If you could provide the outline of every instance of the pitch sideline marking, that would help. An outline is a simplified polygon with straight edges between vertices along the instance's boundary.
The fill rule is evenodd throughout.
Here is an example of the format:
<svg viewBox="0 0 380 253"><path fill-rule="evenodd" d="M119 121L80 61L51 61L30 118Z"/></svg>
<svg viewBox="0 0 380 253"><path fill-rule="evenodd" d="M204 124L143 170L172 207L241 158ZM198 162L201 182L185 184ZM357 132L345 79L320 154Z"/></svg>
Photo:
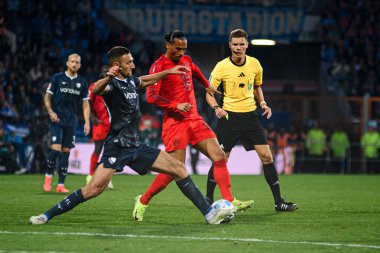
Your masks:
<svg viewBox="0 0 380 253"><path fill-rule="evenodd" d="M354 244L350 243L346 244L342 243L330 243L320 242L298 241L290 241L270 240L254 238L234 238L212 237L208 238L185 236L171 236L149 235L123 234L113 234L97 233L75 232L66 232L68 233L60 232L34 232L32 231L22 232L4 231L0 230L0 234L14 234L45 235L53 235L64 236L68 235L73 236L99 236L104 237L137 238L164 239L179 239L184 240L215 241L228 241L251 242L273 243L282 244L297 244L314 245L323 246L340 247L363 248L380 249L380 245L374 245Z"/></svg>

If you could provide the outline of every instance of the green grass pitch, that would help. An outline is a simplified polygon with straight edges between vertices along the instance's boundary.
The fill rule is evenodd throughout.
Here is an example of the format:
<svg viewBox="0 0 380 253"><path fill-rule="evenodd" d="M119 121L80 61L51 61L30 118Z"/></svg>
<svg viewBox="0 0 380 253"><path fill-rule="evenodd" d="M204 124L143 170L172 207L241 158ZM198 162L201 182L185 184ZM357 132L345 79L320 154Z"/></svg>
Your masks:
<svg viewBox="0 0 380 253"><path fill-rule="evenodd" d="M116 175L113 180L116 190L107 190L100 196L82 204L70 212L57 217L43 226L32 226L27 223L30 216L40 214L61 200L66 194L44 193L42 189L43 175L1 175L0 180L0 252L180 252L294 252L380 252L380 176L348 175L304 175L280 176L282 193L290 201L298 203L300 208L292 213L278 213L274 211L272 196L263 176L232 176L233 194L241 200L255 199L255 206L243 213L238 213L230 224L216 225L208 225L198 210L182 194L174 183L152 200L145 214L143 222L135 222L132 218L132 212L135 196L143 193L155 177L149 176ZM82 186L86 177L77 175L69 175L66 184L67 189L74 190ZM205 192L206 176L193 176L194 182ZM220 198L218 189L215 199ZM56 182L57 176L52 181Z"/></svg>

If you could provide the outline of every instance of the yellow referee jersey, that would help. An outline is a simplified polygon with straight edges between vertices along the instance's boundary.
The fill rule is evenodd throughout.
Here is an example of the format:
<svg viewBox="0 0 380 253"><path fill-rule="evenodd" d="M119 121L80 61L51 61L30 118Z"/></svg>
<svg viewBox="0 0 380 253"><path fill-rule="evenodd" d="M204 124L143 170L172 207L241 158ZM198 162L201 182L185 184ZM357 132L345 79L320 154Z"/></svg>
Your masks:
<svg viewBox="0 0 380 253"><path fill-rule="evenodd" d="M256 109L256 105L253 92L254 85L262 85L262 77L263 69L260 63L256 58L246 55L246 59L244 64L240 66L234 64L229 57L217 63L210 76L209 81L216 89L222 83L223 93L223 109L228 111L237 112L249 112Z"/></svg>

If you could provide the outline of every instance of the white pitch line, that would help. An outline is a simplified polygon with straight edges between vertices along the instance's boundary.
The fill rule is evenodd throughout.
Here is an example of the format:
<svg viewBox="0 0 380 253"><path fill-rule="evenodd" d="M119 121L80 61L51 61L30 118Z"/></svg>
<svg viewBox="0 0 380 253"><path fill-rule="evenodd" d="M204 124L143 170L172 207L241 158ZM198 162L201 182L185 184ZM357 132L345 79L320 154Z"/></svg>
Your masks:
<svg viewBox="0 0 380 253"><path fill-rule="evenodd" d="M69 236L89 236L94 237L98 236L103 237L108 237L131 238L139 238L162 239L168 239L187 240L210 241L222 241L257 242L279 244L296 244L313 245L333 247L342 247L359 248L380 249L380 245L370 245L347 243L348 244L340 243L312 242L313 241L290 241L270 240L254 238L238 238L208 237L210 238L183 236L172 236L148 235L126 234L113 234L97 233L75 232L34 232L32 231L22 232L4 231L0 230L0 234L12 234L35 235L46 235Z"/></svg>

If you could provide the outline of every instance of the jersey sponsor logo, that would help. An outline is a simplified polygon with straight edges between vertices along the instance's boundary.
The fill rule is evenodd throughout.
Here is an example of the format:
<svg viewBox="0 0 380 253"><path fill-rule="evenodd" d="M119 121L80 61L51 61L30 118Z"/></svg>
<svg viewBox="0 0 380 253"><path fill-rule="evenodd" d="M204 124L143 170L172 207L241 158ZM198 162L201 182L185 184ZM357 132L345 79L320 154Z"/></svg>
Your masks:
<svg viewBox="0 0 380 253"><path fill-rule="evenodd" d="M65 93L73 94L76 95L80 95L80 91L74 89L68 88L62 88L61 86L60 91L60 92Z"/></svg>
<svg viewBox="0 0 380 253"><path fill-rule="evenodd" d="M126 93L128 94L124 94L127 100L134 99L135 99L139 96L138 95L137 93Z"/></svg>
<svg viewBox="0 0 380 253"><path fill-rule="evenodd" d="M116 158L114 157L110 157L109 156L108 161L110 164L114 164L116 162Z"/></svg>
<svg viewBox="0 0 380 253"><path fill-rule="evenodd" d="M242 71L238 77L245 77L245 75Z"/></svg>
<svg viewBox="0 0 380 253"><path fill-rule="evenodd" d="M81 87L81 83L76 83L76 87L79 89Z"/></svg>

